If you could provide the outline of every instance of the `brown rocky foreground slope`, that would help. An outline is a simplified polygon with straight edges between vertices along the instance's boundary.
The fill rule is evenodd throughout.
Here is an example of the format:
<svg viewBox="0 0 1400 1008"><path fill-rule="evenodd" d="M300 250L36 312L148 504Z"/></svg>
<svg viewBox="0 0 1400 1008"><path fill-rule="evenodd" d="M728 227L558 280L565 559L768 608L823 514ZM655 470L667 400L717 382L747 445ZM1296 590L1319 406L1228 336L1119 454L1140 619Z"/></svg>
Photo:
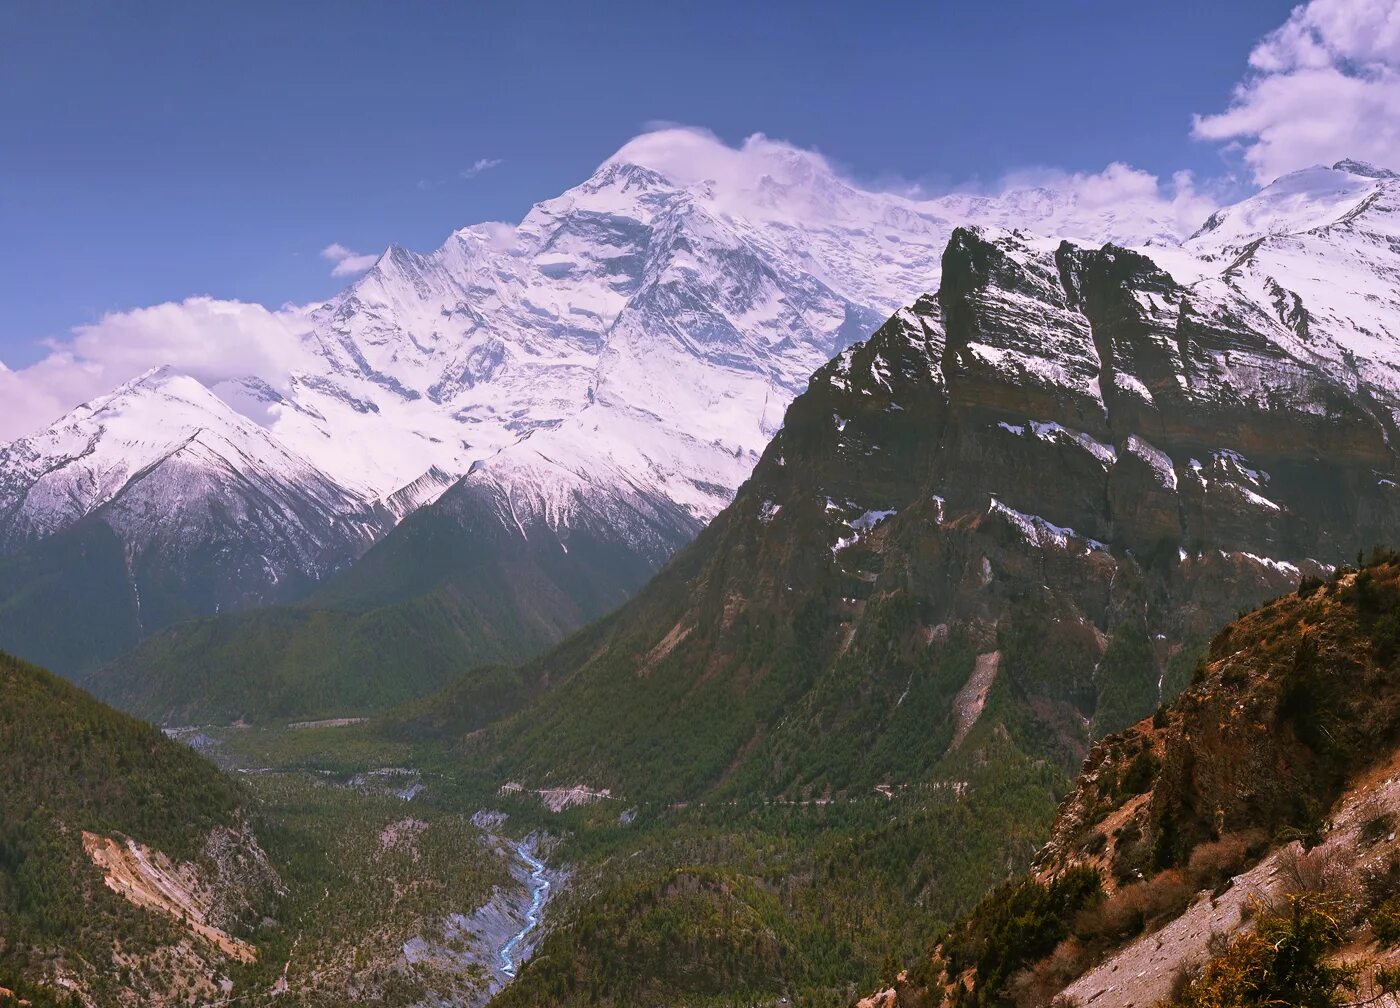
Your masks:
<svg viewBox="0 0 1400 1008"><path fill-rule="evenodd" d="M883 1006L1079 1004L1103 1008L1141 1008L1157 1004L1333 1004L1387 1000L1400 932L1400 691L1400 563L1390 556L1327 583L1311 581L1221 630L1184 695L1153 717L1095 744L1032 874L1001 886L944 936L929 956L868 1002ZM1281 995L1308 954L1314 990ZM1294 951L1285 963L1276 948Z"/></svg>

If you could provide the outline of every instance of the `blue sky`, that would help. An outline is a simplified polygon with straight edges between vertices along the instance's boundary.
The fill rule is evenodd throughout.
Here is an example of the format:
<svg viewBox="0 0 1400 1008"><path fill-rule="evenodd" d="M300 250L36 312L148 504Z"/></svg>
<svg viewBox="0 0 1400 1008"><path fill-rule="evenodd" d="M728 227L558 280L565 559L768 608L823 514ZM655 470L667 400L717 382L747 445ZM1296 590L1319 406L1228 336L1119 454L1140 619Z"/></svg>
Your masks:
<svg viewBox="0 0 1400 1008"><path fill-rule="evenodd" d="M21 368L44 353L40 341L112 311L200 294L277 304L327 296L344 284L318 252L333 241L366 254L393 242L430 250L454 227L487 219L517 220L531 204L577 183L624 142L656 120L703 126L731 143L757 131L820 151L863 182L917 181L930 190L991 180L1035 165L1090 172L1118 160L1166 176L1183 168L1209 179L1240 171L1239 154L1191 136L1191 115L1224 109L1257 41L1289 18L1287 2L1158 5L1111 2L1005 3L531 3L55 3L0 5L0 361Z"/></svg>

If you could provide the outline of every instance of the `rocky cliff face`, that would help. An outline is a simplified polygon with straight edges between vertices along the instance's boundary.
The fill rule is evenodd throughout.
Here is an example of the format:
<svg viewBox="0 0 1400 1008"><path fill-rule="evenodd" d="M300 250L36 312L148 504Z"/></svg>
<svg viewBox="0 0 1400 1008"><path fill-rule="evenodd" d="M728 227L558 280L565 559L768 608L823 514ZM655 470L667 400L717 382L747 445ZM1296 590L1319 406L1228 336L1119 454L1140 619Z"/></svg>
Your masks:
<svg viewBox="0 0 1400 1008"><path fill-rule="evenodd" d="M1392 563L1350 572L1334 581L1309 584L1228 625L1213 640L1188 689L1158 716L1097 742L1085 762L1078 785L1062 806L1053 835L1038 858L1043 870L1054 871L1090 856L1083 841L1111 815L1117 828L1133 825L1139 838L1129 845L1120 837L1093 855L1113 880L1130 879L1142 871L1185 863L1194 847L1225 834L1256 830L1272 837L1285 828L1319 828L1348 781L1389 758L1389 741L1400 721L1392 664L1397 571ZM1144 752L1153 771L1136 790L1122 785Z"/></svg>

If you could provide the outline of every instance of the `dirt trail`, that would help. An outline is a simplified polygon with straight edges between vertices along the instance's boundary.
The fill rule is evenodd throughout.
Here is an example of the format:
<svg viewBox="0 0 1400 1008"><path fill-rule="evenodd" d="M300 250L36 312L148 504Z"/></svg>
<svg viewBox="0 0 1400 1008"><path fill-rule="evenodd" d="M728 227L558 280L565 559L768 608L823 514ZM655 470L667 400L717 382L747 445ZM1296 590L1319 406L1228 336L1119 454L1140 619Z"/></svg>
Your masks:
<svg viewBox="0 0 1400 1008"><path fill-rule="evenodd" d="M83 831L84 851L104 873L106 885L134 905L170 916L222 950L227 955L246 963L254 962L257 955L255 947L208 923L209 897L202 893L193 866L176 866L163 854L129 839L124 842Z"/></svg>
<svg viewBox="0 0 1400 1008"><path fill-rule="evenodd" d="M518 782L512 781L502 785L498 792L502 795L523 793L536 795L541 803L552 812L560 812L572 807L590 804L596 801L608 800L613 797L610 789L595 790L584 784L577 784L570 787L528 789Z"/></svg>
<svg viewBox="0 0 1400 1008"><path fill-rule="evenodd" d="M980 716L984 708L999 665L1000 651L991 651L977 656L974 669L966 684L960 689L955 699L955 731L951 746L954 750L961 745Z"/></svg>
<svg viewBox="0 0 1400 1008"><path fill-rule="evenodd" d="M288 723L287 728L295 730L329 728L352 726L368 722L368 717L342 717L336 718Z"/></svg>

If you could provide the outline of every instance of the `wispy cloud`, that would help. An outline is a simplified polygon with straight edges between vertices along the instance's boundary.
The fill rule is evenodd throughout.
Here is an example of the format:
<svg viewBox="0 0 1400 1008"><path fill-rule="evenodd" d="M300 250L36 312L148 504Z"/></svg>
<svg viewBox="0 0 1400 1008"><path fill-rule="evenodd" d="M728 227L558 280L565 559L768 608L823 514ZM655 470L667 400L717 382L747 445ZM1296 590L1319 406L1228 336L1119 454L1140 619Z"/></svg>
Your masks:
<svg viewBox="0 0 1400 1008"><path fill-rule="evenodd" d="M460 170L458 174L461 179L471 179L490 169L500 166L504 161L499 158L490 158L484 157L478 159L471 165Z"/></svg>
<svg viewBox="0 0 1400 1008"><path fill-rule="evenodd" d="M498 158L482 157L448 177L444 178L420 178L416 184L416 188L423 191L437 188L457 180L472 180L483 173L504 164L504 159Z"/></svg>
<svg viewBox="0 0 1400 1008"><path fill-rule="evenodd" d="M358 274L372 267L379 257L375 254L360 254L339 243L332 243L321 250L320 256L334 264L330 275L339 277Z"/></svg>
<svg viewBox="0 0 1400 1008"><path fill-rule="evenodd" d="M1236 87L1228 108L1218 114L1197 116L1192 134L1200 139L1227 143L1241 153L1258 183L1310 164L1352 157L1373 161L1387 167L1400 167L1400 5L1372 0L1315 0L1295 7L1285 23L1263 38L1250 53L1248 74Z"/></svg>

